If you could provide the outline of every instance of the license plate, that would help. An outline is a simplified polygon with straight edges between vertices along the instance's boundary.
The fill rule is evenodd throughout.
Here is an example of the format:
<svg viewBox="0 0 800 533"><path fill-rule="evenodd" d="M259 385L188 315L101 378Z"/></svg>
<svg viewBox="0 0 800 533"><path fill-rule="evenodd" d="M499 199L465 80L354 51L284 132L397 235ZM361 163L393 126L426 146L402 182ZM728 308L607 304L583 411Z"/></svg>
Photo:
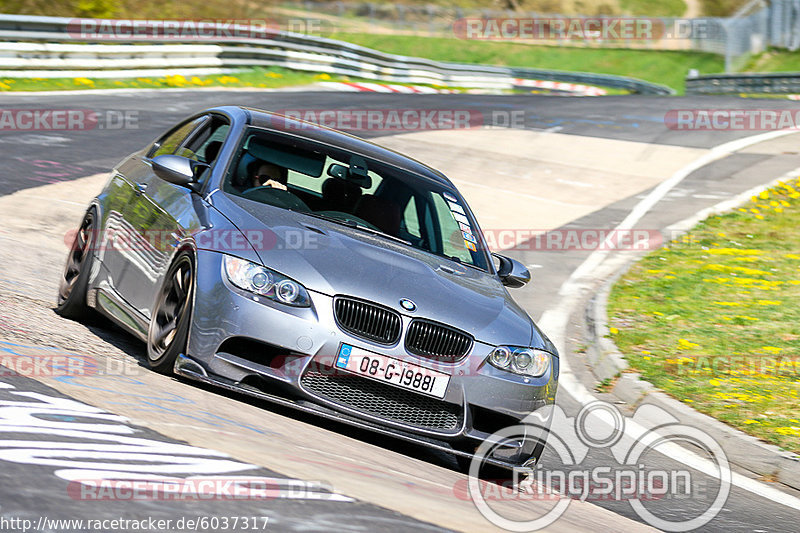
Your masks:
<svg viewBox="0 0 800 533"><path fill-rule="evenodd" d="M371 352L346 344L341 344L336 361L336 367L357 374L379 381L439 398L444 397L450 379L449 375L390 357Z"/></svg>

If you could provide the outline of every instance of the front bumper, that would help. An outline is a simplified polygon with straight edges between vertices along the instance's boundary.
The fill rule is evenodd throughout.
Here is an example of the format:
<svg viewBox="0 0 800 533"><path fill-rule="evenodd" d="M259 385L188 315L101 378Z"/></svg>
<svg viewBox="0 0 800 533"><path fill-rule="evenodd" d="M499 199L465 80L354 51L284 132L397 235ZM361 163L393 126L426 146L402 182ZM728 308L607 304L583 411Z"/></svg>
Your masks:
<svg viewBox="0 0 800 533"><path fill-rule="evenodd" d="M443 363L410 354L404 349L404 334L394 346L385 346L352 335L336 326L332 297L309 291L313 305L309 308L292 308L239 290L226 280L222 270L222 254L199 251L197 287L187 354L175 364L179 374L336 420L460 455L470 456L477 446L497 430L516 424L531 413L554 403L558 376L558 357L554 357L549 371L539 378L525 377L501 371L485 362L493 346L476 341L467 357L456 363ZM328 376L325 369L332 369L340 347L344 343L448 374L451 379L442 400L337 370ZM544 441L546 431L532 428L524 440L505 444L494 453L499 465L520 464L529 461L537 444ZM412 317L402 316L404 333Z"/></svg>

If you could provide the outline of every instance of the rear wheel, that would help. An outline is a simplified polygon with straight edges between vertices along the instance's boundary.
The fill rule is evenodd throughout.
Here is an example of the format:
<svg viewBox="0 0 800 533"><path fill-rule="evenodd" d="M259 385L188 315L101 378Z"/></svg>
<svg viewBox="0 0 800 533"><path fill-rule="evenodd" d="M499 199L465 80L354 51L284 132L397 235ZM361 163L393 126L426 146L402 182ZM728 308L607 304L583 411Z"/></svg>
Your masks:
<svg viewBox="0 0 800 533"><path fill-rule="evenodd" d="M189 331L194 290L194 263L190 254L185 252L179 255L169 269L156 298L149 327L147 347L148 353L148 363L150 368L158 372L168 374L172 372L176 358L185 351Z"/></svg>
<svg viewBox="0 0 800 533"><path fill-rule="evenodd" d="M94 256L93 251L97 233L96 229L97 221L96 212L93 207L86 214L77 231L69 252L63 274L60 280L55 311L63 317L73 319L85 319L91 312L86 303L86 298L89 278Z"/></svg>

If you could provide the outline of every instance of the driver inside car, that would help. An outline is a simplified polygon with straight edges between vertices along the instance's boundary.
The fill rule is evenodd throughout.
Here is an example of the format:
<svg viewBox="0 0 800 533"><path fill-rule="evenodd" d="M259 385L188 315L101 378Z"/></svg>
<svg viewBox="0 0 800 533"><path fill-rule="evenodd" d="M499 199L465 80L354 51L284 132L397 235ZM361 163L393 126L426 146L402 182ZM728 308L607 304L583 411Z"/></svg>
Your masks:
<svg viewBox="0 0 800 533"><path fill-rule="evenodd" d="M255 171L252 175L251 182L251 187L270 187L282 190L287 190L288 174L285 170L271 163L262 162L257 166Z"/></svg>

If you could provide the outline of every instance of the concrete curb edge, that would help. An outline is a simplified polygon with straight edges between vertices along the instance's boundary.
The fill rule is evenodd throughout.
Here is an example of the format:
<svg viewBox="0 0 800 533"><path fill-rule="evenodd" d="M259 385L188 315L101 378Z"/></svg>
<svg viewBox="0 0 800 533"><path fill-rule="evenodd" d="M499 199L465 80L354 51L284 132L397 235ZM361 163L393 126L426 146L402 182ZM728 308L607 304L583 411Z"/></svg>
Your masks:
<svg viewBox="0 0 800 533"><path fill-rule="evenodd" d="M731 463L754 473L768 480L777 481L800 491L800 457L777 446L763 442L710 416L701 413L661 391L634 372L626 372L628 365L624 356L610 336L607 308L609 294L617 280L629 269L642 254L638 254L626 262L612 275L605 280L595 296L590 299L585 310L585 316L589 331L591 347L587 352L587 360L595 376L600 381L618 379L611 392L619 399L632 406L637 406L645 400L662 408L677 418L696 427L701 427L722 445ZM698 223L711 215L728 211L741 205L752 196L781 182L799 176L799 167L766 184L753 188L734 197L702 210L687 218L666 228L667 234L674 235L686 233Z"/></svg>

